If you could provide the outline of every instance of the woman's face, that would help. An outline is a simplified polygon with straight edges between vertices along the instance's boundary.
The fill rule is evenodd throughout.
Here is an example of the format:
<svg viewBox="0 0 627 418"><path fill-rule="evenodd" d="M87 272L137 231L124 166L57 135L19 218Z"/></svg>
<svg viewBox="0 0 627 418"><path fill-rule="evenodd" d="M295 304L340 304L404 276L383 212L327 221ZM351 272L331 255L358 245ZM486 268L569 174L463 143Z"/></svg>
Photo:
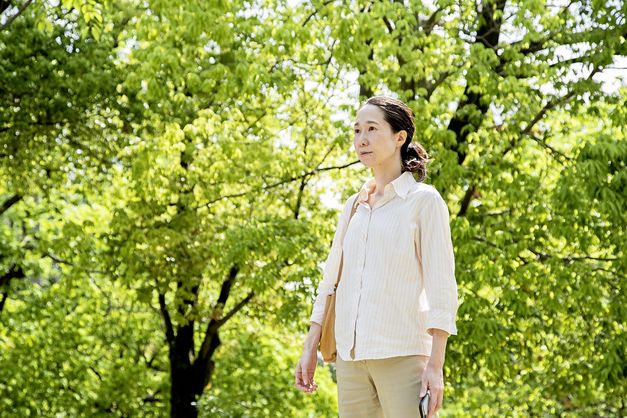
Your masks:
<svg viewBox="0 0 627 418"><path fill-rule="evenodd" d="M394 133L390 124L385 120L383 110L375 105L367 104L360 109L357 113L354 128L354 146L361 162L369 168L395 167L395 165L401 166L400 155L400 149L404 142L406 135L405 131Z"/></svg>

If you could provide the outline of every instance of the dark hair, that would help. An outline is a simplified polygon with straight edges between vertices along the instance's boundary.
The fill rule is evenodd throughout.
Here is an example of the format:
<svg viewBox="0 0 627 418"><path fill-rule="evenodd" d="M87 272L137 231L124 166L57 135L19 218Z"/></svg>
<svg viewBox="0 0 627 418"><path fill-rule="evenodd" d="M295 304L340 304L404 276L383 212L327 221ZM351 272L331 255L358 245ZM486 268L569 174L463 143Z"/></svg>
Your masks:
<svg viewBox="0 0 627 418"><path fill-rule="evenodd" d="M401 148L402 171L408 171L418 174L419 181L423 181L427 176L427 165L429 161L429 157L425 149L420 143L412 141L415 131L414 113L405 103L400 100L394 98L383 96L376 96L368 99L364 105L370 104L378 107L384 111L384 119L391 125L392 129L395 133L405 130L408 134L405 142Z"/></svg>

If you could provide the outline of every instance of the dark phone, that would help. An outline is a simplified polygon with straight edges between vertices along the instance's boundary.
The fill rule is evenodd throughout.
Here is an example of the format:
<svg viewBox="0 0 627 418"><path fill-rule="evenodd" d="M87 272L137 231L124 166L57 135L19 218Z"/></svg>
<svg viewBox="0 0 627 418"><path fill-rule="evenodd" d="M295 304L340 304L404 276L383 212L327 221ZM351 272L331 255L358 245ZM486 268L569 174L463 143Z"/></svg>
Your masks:
<svg viewBox="0 0 627 418"><path fill-rule="evenodd" d="M420 413L420 417L423 418L427 418L428 416L429 407L430 395L428 391L420 400L419 405Z"/></svg>

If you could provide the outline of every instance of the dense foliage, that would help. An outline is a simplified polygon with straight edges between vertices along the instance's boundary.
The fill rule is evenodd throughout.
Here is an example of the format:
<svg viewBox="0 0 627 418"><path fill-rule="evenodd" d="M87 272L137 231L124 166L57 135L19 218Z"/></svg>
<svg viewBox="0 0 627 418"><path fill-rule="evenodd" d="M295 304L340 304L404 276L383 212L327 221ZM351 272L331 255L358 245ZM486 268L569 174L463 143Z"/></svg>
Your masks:
<svg viewBox="0 0 627 418"><path fill-rule="evenodd" d="M309 397L293 389L292 370L299 355L313 297L341 203L369 176L353 155L350 122L359 103L372 94L393 94L408 102L417 114L417 138L433 158L427 181L437 187L449 204L460 293L459 335L449 339L444 416L625 416L626 380L627 181L626 94L625 84L610 77L620 71L619 57L627 55L625 9L620 1L485 0L480 2L422 1L127 1L22 1L0 2L0 416L134 416L315 417L336 415L333 367L318 368L319 392Z"/></svg>

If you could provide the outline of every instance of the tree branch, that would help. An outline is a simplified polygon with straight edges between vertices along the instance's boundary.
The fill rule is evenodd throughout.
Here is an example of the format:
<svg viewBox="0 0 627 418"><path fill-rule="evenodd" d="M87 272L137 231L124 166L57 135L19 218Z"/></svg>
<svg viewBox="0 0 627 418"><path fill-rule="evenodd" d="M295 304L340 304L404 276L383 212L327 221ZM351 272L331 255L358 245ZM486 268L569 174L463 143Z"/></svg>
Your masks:
<svg viewBox="0 0 627 418"><path fill-rule="evenodd" d="M512 212L511 209L506 209L501 211L495 212L474 213L473 213L472 217L475 218L493 217L500 216L511 215Z"/></svg>
<svg viewBox="0 0 627 418"><path fill-rule="evenodd" d="M94 367L90 365L88 368L90 370L95 374L100 382L104 381L101 375Z"/></svg>
<svg viewBox="0 0 627 418"><path fill-rule="evenodd" d="M4 202L0 208L0 216L14 205L23 199L23 195L15 194L12 196Z"/></svg>
<svg viewBox="0 0 627 418"><path fill-rule="evenodd" d="M166 330L166 341L171 350L172 350L175 338L173 327L169 313L166 304L165 299L165 295L159 292L158 298L160 310L164 323Z"/></svg>
<svg viewBox="0 0 627 418"><path fill-rule="evenodd" d="M163 401L157 397L161 390L159 389L156 390L156 391L148 395L142 399L142 402L147 403L155 403Z"/></svg>
<svg viewBox="0 0 627 418"><path fill-rule="evenodd" d="M304 191L307 185L307 181L304 177L301 181L298 192L297 196L297 200L294 209L294 220L298 220L302 204L302 200L304 193Z"/></svg>
<svg viewBox="0 0 627 418"><path fill-rule="evenodd" d="M443 11L445 7L444 6L440 6L440 7L436 9L428 19L421 21L418 18L417 20L422 28L424 30L425 34L429 35L437 24L438 24L438 15Z"/></svg>
<svg viewBox="0 0 627 418"><path fill-rule="evenodd" d="M382 19L388 31L388 34L392 34L394 30L394 29L390 20L385 16L383 16Z"/></svg>
<svg viewBox="0 0 627 418"><path fill-rule="evenodd" d="M268 185L243 192L221 196L194 208L196 210L204 207L208 207L217 202L226 199L241 197L253 193L257 193L281 186L313 175L325 171L343 169L356 164L360 161L353 161L353 162L339 166L317 168L305 173Z"/></svg>
<svg viewBox="0 0 627 418"><path fill-rule="evenodd" d="M233 265L230 269L227 279L222 284L219 296L213 309L212 316L207 326L203 340L196 361L202 362L206 361L211 349L212 345L215 346L214 338L217 338L217 331L220 325L218 325L219 319L218 319L230 295L231 289L239 272L239 268L237 265Z"/></svg>
<svg viewBox="0 0 627 418"><path fill-rule="evenodd" d="M244 306L250 302L255 295L255 291L251 291L246 297L239 302L225 315L221 319L217 321L215 327L216 329L220 327L225 324L228 320L244 307Z"/></svg>
<svg viewBox="0 0 627 418"><path fill-rule="evenodd" d="M429 100L435 89L441 85L453 72L447 71L443 71L439 76L437 80L431 82L424 80L419 83L419 87L424 88L427 92L426 99Z"/></svg>
<svg viewBox="0 0 627 418"><path fill-rule="evenodd" d="M225 315L219 319L212 318L207 327L204 339L195 362L202 363L207 362L212 352L212 348L216 348L219 343L214 342L219 341L218 334L219 328L224 324L247 304L248 304L255 295L254 291L251 291L244 299L239 302Z"/></svg>
<svg viewBox="0 0 627 418"><path fill-rule="evenodd" d="M546 253L540 250L536 250L531 247L525 248L536 256L535 260L533 259L527 259L519 255L515 256L525 264L530 264L536 261L541 263L549 259L555 259L560 261L567 265L569 265L577 261L584 261L589 260L607 262L614 262L620 259L617 257L599 257L587 255L567 255L563 256ZM494 243L481 236L473 236L472 239L482 242L496 249L503 250L503 246ZM601 270L618 275L619 273L615 271L606 270L599 267L595 269ZM515 245L511 242L505 245Z"/></svg>
<svg viewBox="0 0 627 418"><path fill-rule="evenodd" d="M43 255L48 257L58 264L62 264L74 267L76 267L74 263L58 257L49 252L44 252ZM96 270L90 270L79 267L82 271L89 273L94 273L104 275L108 273L106 271Z"/></svg>
<svg viewBox="0 0 627 418"><path fill-rule="evenodd" d="M220 309L224 307L228 299L233 284L239 271L239 266L235 265L231 267L229 273L229 277L223 282L219 296L214 309Z"/></svg>
<svg viewBox="0 0 627 418"><path fill-rule="evenodd" d="M527 125L521 133L521 136L527 136L542 146L550 151L553 155L557 156L563 160L572 160L572 158L557 150L552 147L533 134L532 129L544 116L547 112L553 109L558 105L566 102L572 98L577 92L573 89L563 96L557 98L549 101L543 107ZM594 75L600 69L597 65L587 77L587 80L591 80ZM510 145L503 154L507 153L514 145Z"/></svg>
<svg viewBox="0 0 627 418"><path fill-rule="evenodd" d="M5 23L5 24L0 27L0 31L4 30L5 29L19 16L23 13L26 8L30 6L33 1L34 0L28 0L19 8L17 13L9 18Z"/></svg>
<svg viewBox="0 0 627 418"><path fill-rule="evenodd" d="M359 97L369 97L373 96L373 92L372 87L368 86L361 82L359 82L360 91L359 93ZM374 49L372 46L373 38L369 38L365 40L365 44L369 50L368 57L368 61L374 61ZM359 72L360 76L368 71L363 67L361 68L357 68L358 72ZM366 13L369 6L365 6L364 13Z"/></svg>
<svg viewBox="0 0 627 418"><path fill-rule="evenodd" d="M9 292L8 288L7 290L3 291L0 300L0 315L3 311L3 309L6 301L8 297Z"/></svg>
<svg viewBox="0 0 627 418"><path fill-rule="evenodd" d="M4 275L0 276L0 287L7 286L12 279L17 278L25 278L25 273L22 267L18 265L14 264Z"/></svg>
<svg viewBox="0 0 627 418"><path fill-rule="evenodd" d="M9 0L0 0L0 14L4 12L11 4L12 2Z"/></svg>
<svg viewBox="0 0 627 418"><path fill-rule="evenodd" d="M333 2L335 0L327 0L318 8L316 9L309 15L307 17L303 22L301 26L301 27L305 27L312 18L324 7L325 7Z"/></svg>
<svg viewBox="0 0 627 418"><path fill-rule="evenodd" d="M469 187L466 191L462 200L462 203L459 211L457 215L458 217L465 216L467 212L469 206L475 193L476 189L476 185L473 184L473 185Z"/></svg>
<svg viewBox="0 0 627 418"><path fill-rule="evenodd" d="M551 258L559 260L563 262L564 264L569 265L577 261L584 261L588 260L606 262L614 262L620 259L617 257L599 257L587 255L571 255L561 256L549 254L545 252L539 250L535 250L532 248L528 248L529 251L536 255L536 256L539 261L543 261ZM605 270L605 271L613 273L618 274L617 272Z"/></svg>
<svg viewBox="0 0 627 418"><path fill-rule="evenodd" d="M25 278L25 273L22 267L14 264L9 270L9 271L2 276L0 276L0 288L4 288L0 302L0 313L2 312L9 293L9 285L11 280L17 278Z"/></svg>
<svg viewBox="0 0 627 418"><path fill-rule="evenodd" d="M457 110L449 122L448 129L456 134L456 141L451 148L458 155L458 163L461 167L467 156L467 142L469 134L478 130L489 108L489 103L483 98L484 93L474 90L475 85L468 83L465 88ZM476 11L480 17L475 38L473 44L480 44L487 48L493 48L498 44L501 31L502 19L502 14L506 5L506 0L496 0L494 3L487 1L483 8ZM466 106L471 106L477 109L479 113L478 117L473 117Z"/></svg>
<svg viewBox="0 0 627 418"><path fill-rule="evenodd" d="M326 78L327 77L328 69L330 65L333 58L333 52L334 54L335 47L338 41L337 39L334 39L330 47L329 53L329 57L327 59L324 63L324 69L323 74Z"/></svg>
<svg viewBox="0 0 627 418"><path fill-rule="evenodd" d="M537 137L531 133L525 135L549 151L554 156L557 161L561 160L562 164L565 161L571 161L574 159L568 156L562 152L554 148L547 143L541 138Z"/></svg>

